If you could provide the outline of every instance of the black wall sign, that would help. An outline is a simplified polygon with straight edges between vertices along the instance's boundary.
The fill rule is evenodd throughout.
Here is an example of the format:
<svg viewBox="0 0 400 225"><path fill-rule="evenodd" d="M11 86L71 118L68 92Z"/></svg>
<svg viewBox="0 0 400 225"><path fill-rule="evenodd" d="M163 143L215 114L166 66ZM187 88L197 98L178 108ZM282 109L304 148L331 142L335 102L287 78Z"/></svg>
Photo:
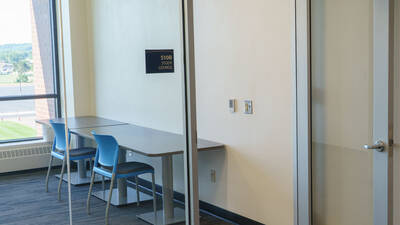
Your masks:
<svg viewBox="0 0 400 225"><path fill-rule="evenodd" d="M174 50L170 49L168 50L145 50L146 62L146 74L159 73L173 73L174 71Z"/></svg>

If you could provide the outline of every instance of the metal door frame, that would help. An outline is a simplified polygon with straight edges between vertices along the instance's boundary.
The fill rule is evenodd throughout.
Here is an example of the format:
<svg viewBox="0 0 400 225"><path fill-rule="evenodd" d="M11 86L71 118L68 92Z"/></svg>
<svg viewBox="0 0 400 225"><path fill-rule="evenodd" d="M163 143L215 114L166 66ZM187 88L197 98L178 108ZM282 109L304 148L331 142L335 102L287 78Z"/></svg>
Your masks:
<svg viewBox="0 0 400 225"><path fill-rule="evenodd" d="M392 147L393 141L393 74L394 62L393 58L394 44L394 0L374 0L374 73L374 122L373 141L383 140L386 144L384 153L375 151L373 156L374 166L373 170L374 176L373 180L374 206L374 225L393 225L393 192L392 188L393 178L393 151ZM312 225L312 190L311 149L311 46L310 38L311 34L310 11L311 0L294 0L293 32L292 52L293 56L292 64L293 76L295 109L293 115L294 121L294 225Z"/></svg>
<svg viewBox="0 0 400 225"><path fill-rule="evenodd" d="M184 111L184 132L186 148L184 154L185 195L185 212L186 224L195 225L200 225L199 204L198 170L197 135L196 102L195 66L194 30L194 0L182 0L182 18L184 59L183 93Z"/></svg>

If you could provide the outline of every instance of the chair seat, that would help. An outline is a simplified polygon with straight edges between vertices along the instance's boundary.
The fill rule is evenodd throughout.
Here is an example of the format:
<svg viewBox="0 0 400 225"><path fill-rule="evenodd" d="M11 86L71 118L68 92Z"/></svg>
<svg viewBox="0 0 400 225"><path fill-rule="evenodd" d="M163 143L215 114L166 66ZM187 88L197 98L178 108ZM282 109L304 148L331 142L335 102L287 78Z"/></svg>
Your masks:
<svg viewBox="0 0 400 225"><path fill-rule="evenodd" d="M84 147L80 148L70 149L70 157L76 157L88 155L95 155L96 153L96 148L88 147ZM63 151L57 150L56 152L60 154L64 155L65 151Z"/></svg>
<svg viewBox="0 0 400 225"><path fill-rule="evenodd" d="M139 162L124 162L126 163L122 163L118 164L117 173L122 174L126 174L139 172L146 171L154 171L154 168L151 166L147 164ZM100 167L110 173L112 173L112 167L101 166L103 167Z"/></svg>

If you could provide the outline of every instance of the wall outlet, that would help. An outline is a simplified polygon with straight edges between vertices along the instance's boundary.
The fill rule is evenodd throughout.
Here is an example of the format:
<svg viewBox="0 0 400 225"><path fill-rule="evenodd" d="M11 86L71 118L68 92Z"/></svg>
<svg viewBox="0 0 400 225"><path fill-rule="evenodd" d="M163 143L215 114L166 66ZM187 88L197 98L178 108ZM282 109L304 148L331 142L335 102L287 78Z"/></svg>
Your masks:
<svg viewBox="0 0 400 225"><path fill-rule="evenodd" d="M253 105L252 100L246 100L244 101L245 105L245 108L244 113L247 114L253 114Z"/></svg>
<svg viewBox="0 0 400 225"><path fill-rule="evenodd" d="M216 183L216 173L215 169L211 169L210 174L211 181L212 183Z"/></svg>

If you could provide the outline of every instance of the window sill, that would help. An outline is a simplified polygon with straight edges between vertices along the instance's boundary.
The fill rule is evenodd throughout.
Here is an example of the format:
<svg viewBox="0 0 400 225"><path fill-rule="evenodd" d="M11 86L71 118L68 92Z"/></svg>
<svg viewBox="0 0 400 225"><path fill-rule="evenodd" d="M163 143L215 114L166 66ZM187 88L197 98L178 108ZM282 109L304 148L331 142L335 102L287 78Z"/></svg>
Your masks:
<svg viewBox="0 0 400 225"><path fill-rule="evenodd" d="M22 148L30 146L38 146L49 145L52 143L48 141L43 140L45 139L40 139L38 140L23 141L17 142L1 143L0 146L0 151L2 150L6 150Z"/></svg>

